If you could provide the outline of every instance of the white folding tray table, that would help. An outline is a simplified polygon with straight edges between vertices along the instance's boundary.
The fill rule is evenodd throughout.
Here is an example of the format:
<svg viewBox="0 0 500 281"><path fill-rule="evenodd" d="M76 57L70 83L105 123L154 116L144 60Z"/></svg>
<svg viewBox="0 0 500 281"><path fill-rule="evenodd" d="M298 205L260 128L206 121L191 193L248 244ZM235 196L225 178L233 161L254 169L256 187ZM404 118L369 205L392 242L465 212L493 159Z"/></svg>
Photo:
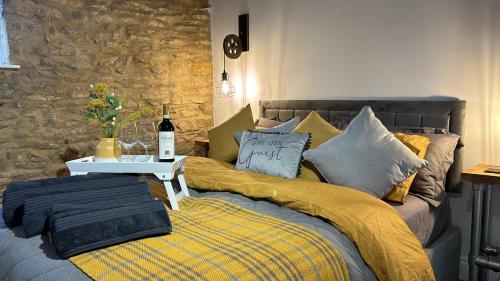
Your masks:
<svg viewBox="0 0 500 281"><path fill-rule="evenodd" d="M133 173L154 174L159 180L163 181L171 206L173 210L179 210L178 202L185 196L190 196L187 187L183 173L187 156L175 156L175 162L159 162L157 158L150 155L148 159L145 155L132 155L129 157L123 155L120 161L112 162L95 162L95 157L91 156L69 161L66 164L72 176L79 175L85 175L89 173ZM174 177L176 173L182 190L176 195L171 182Z"/></svg>

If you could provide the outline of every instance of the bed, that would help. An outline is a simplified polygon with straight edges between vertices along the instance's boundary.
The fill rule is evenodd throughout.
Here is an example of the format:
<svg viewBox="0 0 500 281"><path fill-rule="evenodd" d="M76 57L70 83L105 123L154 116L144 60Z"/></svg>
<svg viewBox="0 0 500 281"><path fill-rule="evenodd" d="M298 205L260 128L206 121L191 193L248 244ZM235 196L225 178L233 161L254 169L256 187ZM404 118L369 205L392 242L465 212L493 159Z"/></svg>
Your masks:
<svg viewBox="0 0 500 281"><path fill-rule="evenodd" d="M261 101L259 116L274 120L285 121L297 116L303 120L311 110L316 111L326 120L335 126L340 127L350 122L366 104L374 110L375 114L387 128L392 129L411 127L427 127L444 128L453 133L463 137L464 132L465 102L457 99L448 99L446 100L417 100L413 101L403 100L305 100ZM423 244L432 263L437 280L458 280L459 261L461 240L459 229L450 225L451 217L448 200L438 208L434 208L411 194L404 205L395 204L391 203L401 214L412 230ZM454 162L447 174L446 183L446 190L450 192L457 191L460 183L460 173L463 167L463 147L456 147L454 155Z"/></svg>
<svg viewBox="0 0 500 281"><path fill-rule="evenodd" d="M364 105L370 105L380 120L388 127L434 127L445 128L449 131L458 135L463 135L463 125L465 102L457 100L437 101L369 101L364 100L348 101L260 101L260 116L281 121L286 121L296 116L303 118L312 110L319 112L324 119L334 124L341 122L349 122ZM46 237L39 236L27 239L23 238L21 227L9 229L0 221L0 280L88 280L90 279L69 261L59 259ZM429 258L437 280L458 280L458 275L461 239L459 229L450 225L451 216L447 199L436 209L417 197L410 195L405 205L393 204L394 208L398 211L425 248L425 252ZM210 191L206 192L190 189L192 195L196 197L221 199L254 211L303 226L316 232L336 246L342 254L351 280L377 280L371 269L366 265L354 243L331 224L322 219L293 210L265 200L254 199L230 192ZM450 193L458 187L462 158L462 149L456 149L454 163L447 175L446 188Z"/></svg>

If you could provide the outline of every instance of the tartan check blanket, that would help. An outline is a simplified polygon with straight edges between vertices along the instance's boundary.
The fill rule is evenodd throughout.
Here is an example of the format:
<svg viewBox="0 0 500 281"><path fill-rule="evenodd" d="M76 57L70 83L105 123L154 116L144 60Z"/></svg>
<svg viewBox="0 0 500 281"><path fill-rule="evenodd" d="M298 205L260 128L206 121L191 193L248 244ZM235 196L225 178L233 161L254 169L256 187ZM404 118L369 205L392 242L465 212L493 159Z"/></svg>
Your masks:
<svg viewBox="0 0 500 281"><path fill-rule="evenodd" d="M220 199L186 197L180 203L180 211L168 211L174 231L168 235L137 240L97 250L72 257L70 261L94 280L312 280L349 280L347 269L340 252L328 241L316 233L303 227L254 212Z"/></svg>

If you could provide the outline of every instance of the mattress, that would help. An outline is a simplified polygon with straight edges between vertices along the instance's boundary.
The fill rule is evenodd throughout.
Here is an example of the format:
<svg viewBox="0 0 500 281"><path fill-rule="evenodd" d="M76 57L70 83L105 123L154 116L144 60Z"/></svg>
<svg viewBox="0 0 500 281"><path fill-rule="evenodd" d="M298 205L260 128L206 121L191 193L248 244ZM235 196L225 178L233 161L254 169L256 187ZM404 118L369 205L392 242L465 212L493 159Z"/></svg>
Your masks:
<svg viewBox="0 0 500 281"><path fill-rule="evenodd" d="M413 195L409 194L406 199L405 204L393 203L389 202L401 215L412 231L415 234L422 244L424 248L428 246L438 238L451 224L451 212L449 204L449 200L447 196L444 199L442 204L437 207L433 207L425 201Z"/></svg>
<svg viewBox="0 0 500 281"><path fill-rule="evenodd" d="M27 239L23 237L22 227L16 227L11 230L5 227L0 216L0 280L61 280L86 281L91 280L69 261L60 259L57 255L54 248L48 242L46 237L38 236ZM297 224L313 230L334 244L343 255L351 281L365 280L369 281L377 280L370 268L366 265L355 245L335 227L319 218L313 217L264 200L255 200L236 194L225 192L199 192L189 189L192 195L198 197L210 197L222 199L251 210ZM438 255L426 249L435 270L441 268L449 268ZM439 243L440 237L435 243L444 244L443 248L456 249L460 244L454 233L451 238ZM433 255L437 258L439 267L435 266ZM449 253L444 253L440 249L439 254L447 257ZM448 272L444 271L443 276L450 276ZM437 280L451 280L445 278Z"/></svg>

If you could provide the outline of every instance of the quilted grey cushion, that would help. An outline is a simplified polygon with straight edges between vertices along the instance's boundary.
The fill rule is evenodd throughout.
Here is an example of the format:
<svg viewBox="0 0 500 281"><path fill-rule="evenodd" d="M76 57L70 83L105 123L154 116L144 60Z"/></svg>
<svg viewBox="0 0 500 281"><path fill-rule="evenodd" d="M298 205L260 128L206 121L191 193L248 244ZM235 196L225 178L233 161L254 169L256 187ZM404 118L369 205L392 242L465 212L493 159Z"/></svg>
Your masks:
<svg viewBox="0 0 500 281"><path fill-rule="evenodd" d="M285 134L272 132L250 131L244 131L242 138L239 153L235 168L241 171L248 171L286 178L296 178L300 170L303 151L308 148L310 140L310 133L295 133Z"/></svg>
<svg viewBox="0 0 500 281"><path fill-rule="evenodd" d="M446 175L454 160L454 152L460 138L458 135L448 133L450 134L423 134L427 137L430 138L431 142L428 148L424 159L429 162L429 165L418 172L411 186L410 191L429 203L436 207L440 205L446 192L445 191L445 185Z"/></svg>
<svg viewBox="0 0 500 281"><path fill-rule="evenodd" d="M361 111L358 116L354 118L343 134L329 140L317 148L306 151L303 155L305 159L313 163L329 183L356 188L382 199L394 186L400 183L419 169L427 166L427 161L421 159L389 132L374 114L370 107L366 106Z"/></svg>
<svg viewBox="0 0 500 281"><path fill-rule="evenodd" d="M294 118L286 122L280 124L274 127L261 130L258 131L263 132L270 132L285 133L289 133L293 131L298 125L300 122L300 118L298 117L294 117ZM235 138L239 146L243 134L243 132L238 132L235 134Z"/></svg>

